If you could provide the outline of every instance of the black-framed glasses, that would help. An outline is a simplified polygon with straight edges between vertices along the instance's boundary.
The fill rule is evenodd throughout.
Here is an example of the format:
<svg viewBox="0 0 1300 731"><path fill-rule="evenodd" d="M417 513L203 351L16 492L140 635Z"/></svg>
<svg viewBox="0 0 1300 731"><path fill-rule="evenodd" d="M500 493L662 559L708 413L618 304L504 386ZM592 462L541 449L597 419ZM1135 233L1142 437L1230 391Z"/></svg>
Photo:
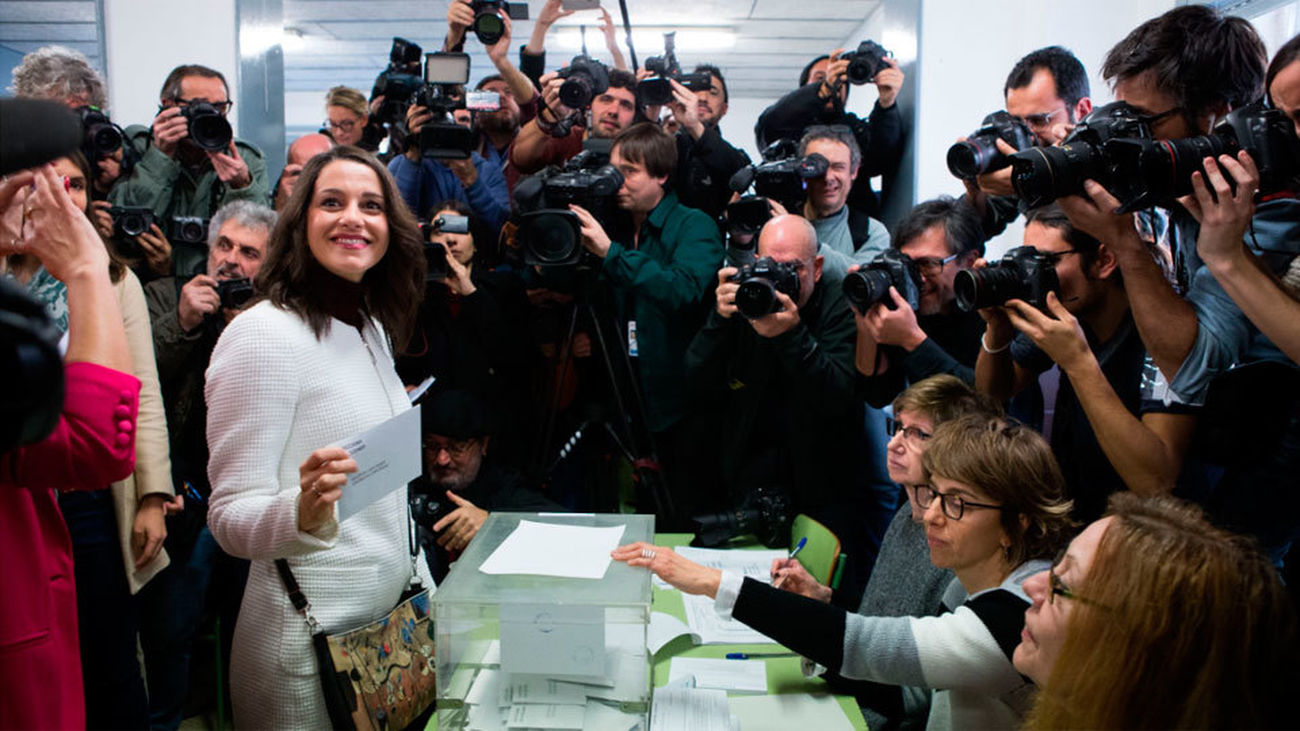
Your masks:
<svg viewBox="0 0 1300 731"><path fill-rule="evenodd" d="M424 442L424 448L435 453L445 450L450 455L454 457L462 457L468 454L477 443L476 439L471 438L467 439L448 439L444 440L426 439Z"/></svg>
<svg viewBox="0 0 1300 731"><path fill-rule="evenodd" d="M917 443L929 440L933 435L915 426L903 426L900 421L892 417L887 417L886 422L887 432L891 437L901 432L906 440Z"/></svg>
<svg viewBox="0 0 1300 731"><path fill-rule="evenodd" d="M953 254L945 258L933 257L922 257L914 258L913 260L918 272L927 278L932 278L941 273L946 264L954 261L958 258L959 254Z"/></svg>
<svg viewBox="0 0 1300 731"><path fill-rule="evenodd" d="M1051 123L1053 116L1067 108L1063 105L1051 111L1034 114L1026 115L1021 118L1030 128L1042 128L1047 126Z"/></svg>
<svg viewBox="0 0 1300 731"><path fill-rule="evenodd" d="M1067 547L1060 550L1048 570L1049 590L1048 603L1053 605L1056 595L1064 598L1099 607L1104 606L1097 602L1077 594L1065 584L1055 570L1062 562L1066 554Z"/></svg>
<svg viewBox="0 0 1300 731"><path fill-rule="evenodd" d="M1004 506L976 502L964 499L958 493L939 493L934 487L927 485L918 485L916 489L916 497L918 505L923 509L928 509L933 503L936 497L940 499L942 512L951 520L961 520L967 507L1002 510Z"/></svg>
<svg viewBox="0 0 1300 731"><path fill-rule="evenodd" d="M1171 116L1182 112L1181 106L1176 106L1163 112L1154 114L1144 113L1137 114L1139 120L1146 125L1148 129L1152 129L1158 123Z"/></svg>
<svg viewBox="0 0 1300 731"><path fill-rule="evenodd" d="M228 114L234 103L233 101L211 102L204 99L185 99L177 97L172 100L177 106L186 107L196 104L203 103L209 104L218 112L223 115Z"/></svg>
<svg viewBox="0 0 1300 731"><path fill-rule="evenodd" d="M1072 248L1070 249L1053 252L1040 252L1051 259L1052 263L1054 266L1060 263L1061 258L1069 254L1080 253L1078 249Z"/></svg>

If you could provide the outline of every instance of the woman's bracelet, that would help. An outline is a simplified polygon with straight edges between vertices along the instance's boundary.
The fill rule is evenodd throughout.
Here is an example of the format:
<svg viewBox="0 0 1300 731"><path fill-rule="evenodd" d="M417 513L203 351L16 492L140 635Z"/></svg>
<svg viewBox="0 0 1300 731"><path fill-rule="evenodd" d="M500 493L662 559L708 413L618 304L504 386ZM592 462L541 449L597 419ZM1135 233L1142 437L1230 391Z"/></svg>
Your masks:
<svg viewBox="0 0 1300 731"><path fill-rule="evenodd" d="M987 336L988 332L987 329L981 337L981 347L986 353L995 354L1008 350L1011 345L1012 341L1009 341L1004 345L995 349L990 348L987 343Z"/></svg>

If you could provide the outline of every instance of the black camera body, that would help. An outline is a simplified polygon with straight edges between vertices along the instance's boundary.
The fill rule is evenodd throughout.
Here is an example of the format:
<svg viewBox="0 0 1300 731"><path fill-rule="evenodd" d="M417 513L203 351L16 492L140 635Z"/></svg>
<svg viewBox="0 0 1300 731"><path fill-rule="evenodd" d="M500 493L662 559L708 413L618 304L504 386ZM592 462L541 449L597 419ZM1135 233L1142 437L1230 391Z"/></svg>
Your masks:
<svg viewBox="0 0 1300 731"><path fill-rule="evenodd" d="M171 220L168 232L168 240L173 243L188 244L206 248L209 223L209 219L198 217L175 216Z"/></svg>
<svg viewBox="0 0 1300 731"><path fill-rule="evenodd" d="M470 28L482 45L488 46L496 44L504 34L505 28L502 13L506 14L511 20L527 20L529 16L527 2L508 2L504 0L471 0L471 6L475 14Z"/></svg>
<svg viewBox="0 0 1300 731"><path fill-rule="evenodd" d="M233 310L242 308L254 295L254 290L252 281L246 277L226 280L219 280L217 284L217 291L220 301L220 308Z"/></svg>
<svg viewBox="0 0 1300 731"><path fill-rule="evenodd" d="M1255 162L1260 175L1260 193L1266 195L1289 187L1300 170L1300 141L1296 136L1293 124L1282 111L1267 107L1260 101L1234 110L1218 122L1210 134L1178 139L1115 139L1107 142L1106 151L1115 162L1115 181L1110 191L1122 202L1121 211L1129 212L1157 205L1167 206L1179 197L1193 192L1191 177L1193 172L1204 172L1202 162L1205 157L1234 156L1241 150L1246 150ZM1221 168L1222 172L1235 190L1235 181Z"/></svg>
<svg viewBox="0 0 1300 731"><path fill-rule="evenodd" d="M692 517L696 530L696 544L706 547L719 546L738 536L752 534L768 547L789 546L793 513L789 499L781 490L768 487L761 487L749 492L733 510Z"/></svg>
<svg viewBox="0 0 1300 731"><path fill-rule="evenodd" d="M609 140L589 140L584 143L585 149L560 168L553 166L535 175L520 180L515 190L515 199L521 214L519 222L518 238L527 264L541 266L563 266L579 263L584 250L581 244L580 224L576 213L567 209L570 204L578 205L588 211L607 228L617 206L617 194L623 183L623 175L609 163Z"/></svg>
<svg viewBox="0 0 1300 731"><path fill-rule="evenodd" d="M888 309L895 310L897 306L889 292L892 285L914 311L919 307L920 287L920 278L914 263L908 255L891 248L883 252L873 260L845 276L842 287L846 298L855 309L864 313L877 303L883 303Z"/></svg>
<svg viewBox="0 0 1300 731"><path fill-rule="evenodd" d="M769 200L764 197L751 194L729 203L725 212L727 244L726 253L726 265L736 267L752 262L756 257L757 238L761 227L773 216Z"/></svg>
<svg viewBox="0 0 1300 731"><path fill-rule="evenodd" d="M854 85L864 85L870 82L882 70L889 67L885 59L891 56L890 52L872 40L861 41L856 50L843 53L838 58L842 60L849 60L849 65L846 74L850 83Z"/></svg>
<svg viewBox="0 0 1300 731"><path fill-rule="evenodd" d="M637 95L645 105L661 105L669 103L673 98L673 91L670 80L675 80L692 92L707 91L713 86L710 73L704 72L684 74L675 54L675 32L664 33L664 55L646 58L644 67L656 76L640 81L637 86Z"/></svg>
<svg viewBox="0 0 1300 731"><path fill-rule="evenodd" d="M450 270L448 262L449 253L445 245L439 242L425 242L424 247L424 252L426 263L426 283L431 283L444 281L450 276Z"/></svg>
<svg viewBox="0 0 1300 731"><path fill-rule="evenodd" d="M741 314L750 319L754 319L783 310L776 296L777 291L785 294L797 304L800 293L800 285L798 271L792 263L777 262L770 257L762 257L751 263L739 267L738 272L729 279L740 284L735 297L736 307Z"/></svg>
<svg viewBox="0 0 1300 731"><path fill-rule="evenodd" d="M455 504L445 499L442 491L436 488L427 478L421 477L411 483L408 492L408 500L410 507L412 519L420 526L431 532L435 524L448 515L456 508Z"/></svg>
<svg viewBox="0 0 1300 731"><path fill-rule="evenodd" d="M470 157L474 142L473 131L467 126L456 122L452 115L455 110L466 108L464 85L469 79L470 57L462 53L430 53L425 58L424 83L413 93L410 103L427 109L433 117L421 126L415 141L423 157L435 159L466 159Z"/></svg>
<svg viewBox="0 0 1300 731"><path fill-rule="evenodd" d="M77 109L80 116L84 132L82 151L92 166L99 161L112 155L123 146L123 133L120 127L112 122L108 116L98 108L93 106L82 106Z"/></svg>
<svg viewBox="0 0 1300 731"><path fill-rule="evenodd" d="M1096 109L1083 120L1058 147L1030 147L1011 156L1013 186L1018 197L1029 207L1038 207L1068 195L1082 194L1084 179L1094 180L1109 190L1117 176L1114 159L1105 152L1109 140L1125 138L1150 140L1152 136L1148 126L1139 113L1124 101L1107 104Z"/></svg>
<svg viewBox="0 0 1300 731"><path fill-rule="evenodd" d="M129 258L137 258L142 256L143 252L135 238L143 233L148 232L154 223L155 219L152 209L148 207L124 206L113 206L108 211L113 222L115 240L118 252L123 256Z"/></svg>
<svg viewBox="0 0 1300 731"><path fill-rule="evenodd" d="M227 151L233 139L233 131L227 119L213 104L206 102L195 102L181 107L181 114L187 121L188 138L201 149L212 151Z"/></svg>
<svg viewBox="0 0 1300 731"><path fill-rule="evenodd" d="M1046 312L1048 292L1059 292L1060 285L1056 274L1054 257L1029 246L1020 246L1009 250L1000 261L992 263L982 269L962 270L957 272L954 282L954 290L958 306L965 311L1003 305L1010 299L1020 299Z"/></svg>
<svg viewBox="0 0 1300 731"><path fill-rule="evenodd" d="M394 37L390 50L390 62L388 68L377 77L373 86L372 97L384 96L384 100L375 114L376 121L387 124L395 124L403 121L413 95L425 83L415 71L424 55L420 45L399 37Z"/></svg>
<svg viewBox="0 0 1300 731"><path fill-rule="evenodd" d="M950 171L956 178L973 179L979 175L999 170L1011 164L1010 159L998 150L995 140L1002 139L1018 151L1027 149L1035 145L1035 136L1024 121L1000 109L986 116L979 128L969 135L965 141L958 142L949 148L947 155L947 164Z"/></svg>
<svg viewBox="0 0 1300 731"><path fill-rule="evenodd" d="M588 107L594 98L609 89L609 77L608 70L601 62L584 55L579 55L574 57L570 64L557 72L557 77L564 80L559 91L559 98L562 104L572 110L582 110Z"/></svg>
<svg viewBox="0 0 1300 731"><path fill-rule="evenodd" d="M7 387L0 399L0 454L18 446L36 443L47 436L59 423L64 403L64 371L58 345L62 335L43 305L35 300L13 281L0 277L0 372L4 373Z"/></svg>
<svg viewBox="0 0 1300 731"><path fill-rule="evenodd" d="M752 185L758 195L778 202L789 212L800 214L807 195L807 180L824 176L829 168L829 161L819 153L814 153L802 158L797 155L797 144L793 140L783 139L772 143L763 152L763 162L742 168L733 175L729 184L733 191L744 192Z"/></svg>

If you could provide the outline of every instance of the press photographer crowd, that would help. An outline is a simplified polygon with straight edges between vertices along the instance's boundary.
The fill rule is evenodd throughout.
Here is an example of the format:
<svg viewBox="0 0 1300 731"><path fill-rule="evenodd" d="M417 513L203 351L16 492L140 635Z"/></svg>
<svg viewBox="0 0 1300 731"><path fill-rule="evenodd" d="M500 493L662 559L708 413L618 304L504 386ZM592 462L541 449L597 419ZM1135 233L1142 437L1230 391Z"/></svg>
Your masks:
<svg viewBox="0 0 1300 731"><path fill-rule="evenodd" d="M208 680L214 647L238 728L323 728L340 724L314 642L389 615L409 589L435 589L493 511L652 512L657 532L694 533L696 546L789 545L795 515L812 517L840 540L843 571L815 578L794 558L773 563L771 585L694 564L668 548L637 543L613 552L801 654L834 692L855 695L869 728L1293 728L1298 653L1292 547L1300 521L1300 36L1269 57L1254 26L1204 4L1181 5L1117 36L1099 71L1116 101L1094 107L1086 67L1060 45L1030 51L1007 73L1001 110L950 109L974 130L947 151L953 194L921 201L886 225L882 204L910 142L898 101L906 77L889 50L872 40L811 58L786 93L753 120L759 161L722 136L730 69L679 62L672 33L641 66L605 10L600 33L614 62L546 56L547 35L572 3L535 1L532 36L514 52L511 21L528 17L526 3L452 0L437 52L397 37L372 89L322 88L328 122L273 161L233 132L228 76L196 59L163 75L154 119L115 118L102 77L79 52L49 45L24 57L0 106L0 360L9 379L0 407L0 728L169 728L219 702ZM411 408L418 403L423 475L343 520L338 515L359 465L341 444ZM985 245L1023 216L1023 242L996 256ZM466 44L482 44L494 68L472 71ZM849 95L877 96L867 117L845 110ZM432 709L391 726L423 727Z"/></svg>

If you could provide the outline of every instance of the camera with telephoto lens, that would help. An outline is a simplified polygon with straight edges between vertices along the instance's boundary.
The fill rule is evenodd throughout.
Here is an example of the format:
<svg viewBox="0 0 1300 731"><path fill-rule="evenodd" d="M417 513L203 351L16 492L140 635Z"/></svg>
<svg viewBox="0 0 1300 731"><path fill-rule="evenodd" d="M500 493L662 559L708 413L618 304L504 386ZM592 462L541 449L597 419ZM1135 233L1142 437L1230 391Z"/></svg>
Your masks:
<svg viewBox="0 0 1300 731"><path fill-rule="evenodd" d="M209 220L201 217L176 216L172 218L167 235L168 240L173 243L187 244L206 247L207 243Z"/></svg>
<svg viewBox="0 0 1300 731"><path fill-rule="evenodd" d="M973 179L979 175L999 170L1011 164L1010 159L998 150L996 140L1001 139L1020 152L1034 146L1035 137L1024 121L1000 110L986 116L978 129L969 135L965 141L958 142L950 147L947 154L948 169L956 178Z"/></svg>
<svg viewBox="0 0 1300 731"><path fill-rule="evenodd" d="M562 104L572 110L582 110L588 107L594 98L609 89L609 70L601 63L583 54L573 58L570 64L557 72L557 77L564 80L559 90L559 99Z"/></svg>
<svg viewBox="0 0 1300 731"><path fill-rule="evenodd" d="M584 150L560 168L552 166L535 175L520 180L515 189L515 198L520 214L517 238L523 249L526 264L542 266L560 266L577 264L582 257L581 226L577 214L567 208L571 204L578 205L592 214L602 226L608 227L617 208L617 194L623 183L623 175L609 163L610 139L589 139L584 142Z"/></svg>
<svg viewBox="0 0 1300 731"><path fill-rule="evenodd" d="M752 186L757 194L780 203L788 212L800 214L807 195L807 181L824 176L829 168L829 161L822 155L816 152L804 157L797 156L797 142L787 139L781 139L770 144L762 153L762 162L741 168L730 178L729 187L736 192L744 192Z"/></svg>
<svg viewBox="0 0 1300 731"><path fill-rule="evenodd" d="M741 266L729 281L740 283L734 299L737 310L747 318L753 319L781 311L782 307L776 295L777 291L783 293L797 304L799 298L800 286L797 264L777 262L770 257L762 257L751 263Z"/></svg>
<svg viewBox="0 0 1300 731"><path fill-rule="evenodd" d="M726 261L727 266L740 266L752 262L756 257L757 236L760 228L773 216L769 201L765 196L747 195L728 204L725 214L727 240Z"/></svg>
<svg viewBox="0 0 1300 731"><path fill-rule="evenodd" d="M229 122L224 115L211 103L201 101L188 104L181 108L181 115L186 119L189 139L197 146L205 150L214 151L227 151L233 138L233 131Z"/></svg>
<svg viewBox="0 0 1300 731"><path fill-rule="evenodd" d="M252 281L246 277L226 280L219 280L217 284L217 291L220 301L221 308L233 310L242 308L252 297L254 293Z"/></svg>
<svg viewBox="0 0 1300 731"><path fill-rule="evenodd" d="M80 116L85 134L82 150L88 161L93 165L99 161L112 155L123 146L123 133L120 127L112 122L108 116L98 108L93 106L83 106L76 109Z"/></svg>
<svg viewBox="0 0 1300 731"><path fill-rule="evenodd" d="M1261 101L1232 110L1216 125L1209 135L1175 139L1115 139L1107 142L1106 153L1113 159L1116 171L1113 186L1108 188L1122 203L1120 212L1130 212L1156 205L1167 205L1178 198L1193 193L1191 181L1193 171L1204 173L1202 162L1205 157L1234 156L1243 148L1252 156L1260 176L1260 193L1266 195L1288 188L1300 170L1300 142L1297 138L1293 122L1280 110L1266 107ZM1235 191L1235 183L1225 169L1219 169Z"/></svg>
<svg viewBox="0 0 1300 731"><path fill-rule="evenodd" d="M732 510L692 517L696 532L696 540L692 543L705 547L719 546L739 536L752 534L763 544L769 547L788 546L793 518L790 501L782 491L767 487L754 489Z"/></svg>
<svg viewBox="0 0 1300 731"><path fill-rule="evenodd" d="M429 53L425 59L425 82L412 97L412 104L428 109L433 117L421 126L417 136L421 156L435 159L468 159L473 147L473 131L467 126L455 121L452 114L455 110L465 108L464 84L469 80L470 56L462 53Z"/></svg>
<svg viewBox="0 0 1300 731"><path fill-rule="evenodd" d="M1059 282L1055 268L1055 257L1027 245L1010 249L1002 259L983 268L958 271L954 281L954 291L957 304L962 310L967 311L1005 304L1009 299L1019 299L1046 312L1048 292L1059 292Z"/></svg>
<svg viewBox="0 0 1300 731"><path fill-rule="evenodd" d="M1115 163L1105 150L1109 140L1124 138L1151 139L1149 127L1139 112L1123 101L1108 104L1096 109L1081 122L1059 146L1031 147L1011 155L1013 186L1018 197L1029 207L1042 206L1064 196L1083 194L1083 181L1090 178L1109 190L1116 179Z"/></svg>
<svg viewBox="0 0 1300 731"><path fill-rule="evenodd" d="M846 275L843 281L843 291L852 306L860 312L864 313L877 303L882 303L891 311L898 307L888 291L892 285L914 311L919 307L920 279L914 263L909 256L895 249L888 249L856 271Z"/></svg>
<svg viewBox="0 0 1300 731"><path fill-rule="evenodd" d="M846 74L850 83L854 85L864 85L870 82L882 70L889 68L889 64L884 60L892 55L891 53L870 39L860 43L856 50L839 55L839 60L850 60Z"/></svg>
<svg viewBox="0 0 1300 731"><path fill-rule="evenodd" d="M505 33L505 23L503 19L503 11L511 20L527 20L529 16L527 2L507 2L503 0L472 0L471 5L475 15L470 28L480 42L486 46L495 45Z"/></svg>
<svg viewBox="0 0 1300 731"><path fill-rule="evenodd" d="M149 231L154 222L154 215L152 209L144 207L113 206L108 211L113 222L114 232L114 237L119 254L128 258L138 258L143 256L143 252L135 238L140 235Z"/></svg>
<svg viewBox="0 0 1300 731"><path fill-rule="evenodd" d="M418 74L413 72L423 58L423 51L420 45L395 36L390 51L390 62L388 68L377 77L372 92L372 97L384 96L384 100L375 114L377 121L382 123L395 124L404 121L406 111L414 94L425 83Z"/></svg>
<svg viewBox="0 0 1300 731"><path fill-rule="evenodd" d="M712 87L711 75L706 72L684 74L675 55L675 32L664 33L664 54L660 56L653 56L646 59L645 68L655 75L638 82L636 92L641 101L647 105L662 105L668 103L674 99L673 89L670 80L676 81L692 92L707 91Z"/></svg>

